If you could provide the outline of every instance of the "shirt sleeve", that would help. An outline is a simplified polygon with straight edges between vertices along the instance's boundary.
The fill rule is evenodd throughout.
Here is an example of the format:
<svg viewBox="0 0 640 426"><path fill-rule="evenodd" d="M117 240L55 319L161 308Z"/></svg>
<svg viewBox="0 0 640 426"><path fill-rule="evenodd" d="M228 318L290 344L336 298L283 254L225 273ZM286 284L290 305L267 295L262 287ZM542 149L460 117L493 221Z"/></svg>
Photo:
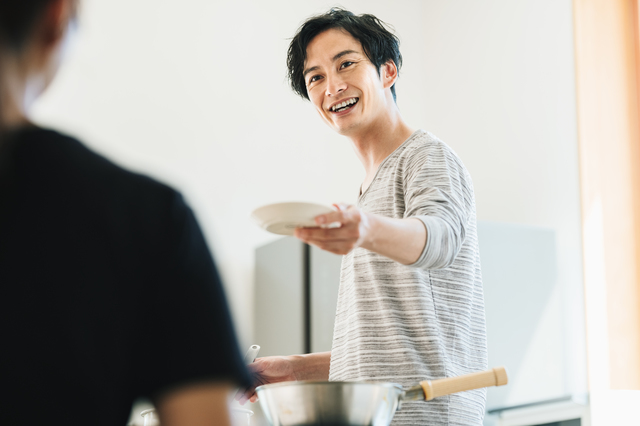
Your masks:
<svg viewBox="0 0 640 426"><path fill-rule="evenodd" d="M411 158L407 170L405 189L405 217L420 219L426 228L426 243L419 259L409 266L425 269L441 269L449 267L455 260L465 239L467 223L475 207L472 183L468 172L456 154L444 143L438 141L417 150Z"/></svg>
<svg viewBox="0 0 640 426"><path fill-rule="evenodd" d="M242 386L248 386L251 382L249 374L243 362L218 271L193 213L179 194L174 193L163 229L156 229L162 236L149 276L148 294L141 309L145 331L139 336L142 355L139 367L143 393L150 397L169 389L182 385L197 382L230 382Z"/></svg>

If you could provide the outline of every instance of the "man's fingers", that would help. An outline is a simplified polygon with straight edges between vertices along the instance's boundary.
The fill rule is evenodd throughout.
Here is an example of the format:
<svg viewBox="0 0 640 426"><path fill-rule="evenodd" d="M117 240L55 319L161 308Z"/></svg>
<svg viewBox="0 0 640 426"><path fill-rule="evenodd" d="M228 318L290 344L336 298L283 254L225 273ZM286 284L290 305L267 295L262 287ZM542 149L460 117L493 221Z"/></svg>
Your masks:
<svg viewBox="0 0 640 426"><path fill-rule="evenodd" d="M329 251L333 253L342 255L346 254L352 250L357 246L358 236L358 232L357 228L353 230L336 233L337 230L324 230L312 229L310 235L302 237L302 232L296 231L296 237L307 243L315 246L323 250Z"/></svg>
<svg viewBox="0 0 640 426"><path fill-rule="evenodd" d="M356 247L357 247L361 238L360 229L361 215L359 210L354 206L343 204L334 204L336 211L322 215L316 217L316 223L320 225L328 225L338 222L342 226L336 227L306 228L297 228L294 232L295 237L306 243L316 246L321 249L337 254L343 255L348 253Z"/></svg>
<svg viewBox="0 0 640 426"><path fill-rule="evenodd" d="M241 404L239 405L243 405L248 401L255 402L257 399L257 393L255 393L255 390L249 390L249 388L246 392L241 395L240 399L236 400Z"/></svg>
<svg viewBox="0 0 640 426"><path fill-rule="evenodd" d="M356 207L345 203L334 203L333 205L338 211L342 211L345 212L352 207Z"/></svg>
<svg viewBox="0 0 640 426"><path fill-rule="evenodd" d="M296 229L294 235L306 242L312 244L319 242L347 242L353 240L357 240L359 237L359 231L357 226L344 226L340 228L300 228Z"/></svg>
<svg viewBox="0 0 640 426"><path fill-rule="evenodd" d="M255 394L254 388L247 388L243 390L238 390L234 398L235 400L240 402L242 404L247 401L251 395Z"/></svg>
<svg viewBox="0 0 640 426"><path fill-rule="evenodd" d="M347 254L357 247L354 239L349 241L339 242L319 242L316 244L312 244L323 250L331 252L335 254L343 255Z"/></svg>
<svg viewBox="0 0 640 426"><path fill-rule="evenodd" d="M356 207L347 204L342 203L338 204L333 204L337 211L320 215L315 218L316 224L321 225L327 225L333 223L339 223L343 224L348 223L354 220L357 216L353 214L353 210L357 211Z"/></svg>
<svg viewBox="0 0 640 426"><path fill-rule="evenodd" d="M347 222L343 211L335 211L329 213L323 214L315 217L316 224L321 225L327 225L333 223L342 223L340 224Z"/></svg>

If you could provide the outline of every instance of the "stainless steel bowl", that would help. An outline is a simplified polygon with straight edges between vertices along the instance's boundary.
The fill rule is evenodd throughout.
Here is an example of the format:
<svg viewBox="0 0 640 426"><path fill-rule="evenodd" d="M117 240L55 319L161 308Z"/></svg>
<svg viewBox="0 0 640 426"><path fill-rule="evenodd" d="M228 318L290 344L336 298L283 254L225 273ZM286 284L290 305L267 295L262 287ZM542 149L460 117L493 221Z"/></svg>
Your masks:
<svg viewBox="0 0 640 426"><path fill-rule="evenodd" d="M403 390L399 385L389 383L349 382L287 382L278 384L261 386L256 389L262 409L270 425L275 426L331 425L388 425L397 409Z"/></svg>
<svg viewBox="0 0 640 426"><path fill-rule="evenodd" d="M501 386L507 384L508 378L503 366L489 370L453 377L434 380L425 380L414 386L405 390L399 385L392 383L358 382L290 382L261 386L256 389L261 406L266 417L271 426L306 426L315 425L348 426L388 426L402 401L429 400L437 397L459 392L491 386Z"/></svg>

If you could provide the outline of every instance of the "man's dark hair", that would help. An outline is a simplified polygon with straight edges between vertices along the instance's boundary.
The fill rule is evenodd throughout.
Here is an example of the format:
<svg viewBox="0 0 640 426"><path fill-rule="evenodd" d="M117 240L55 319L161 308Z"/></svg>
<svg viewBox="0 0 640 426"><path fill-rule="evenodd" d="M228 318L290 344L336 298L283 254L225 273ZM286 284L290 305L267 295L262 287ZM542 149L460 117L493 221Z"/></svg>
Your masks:
<svg viewBox="0 0 640 426"><path fill-rule="evenodd" d="M41 17L51 0L0 0L0 42L6 46L18 50L23 46L38 20Z"/></svg>
<svg viewBox="0 0 640 426"><path fill-rule="evenodd" d="M346 31L353 37L360 42L367 57L380 73L380 67L389 60L393 60L399 72L402 64L402 57L399 50L399 39L387 29L388 25L373 15L368 14L356 15L349 11L338 8L333 8L327 13L309 18L299 29L290 44L287 57L288 77L292 90L303 98L309 99L303 74L307 45L319 34L327 30L336 28ZM391 93L396 100L395 83L391 88Z"/></svg>

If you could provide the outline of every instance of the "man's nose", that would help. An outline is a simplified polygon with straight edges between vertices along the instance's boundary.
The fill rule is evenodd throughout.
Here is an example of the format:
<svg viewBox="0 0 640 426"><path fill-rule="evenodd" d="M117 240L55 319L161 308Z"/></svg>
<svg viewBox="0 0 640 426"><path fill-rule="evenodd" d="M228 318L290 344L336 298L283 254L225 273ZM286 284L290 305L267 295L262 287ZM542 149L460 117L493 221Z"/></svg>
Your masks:
<svg viewBox="0 0 640 426"><path fill-rule="evenodd" d="M327 96L334 96L338 94L346 89L346 84L343 79L338 76L326 76L327 80L326 93Z"/></svg>

